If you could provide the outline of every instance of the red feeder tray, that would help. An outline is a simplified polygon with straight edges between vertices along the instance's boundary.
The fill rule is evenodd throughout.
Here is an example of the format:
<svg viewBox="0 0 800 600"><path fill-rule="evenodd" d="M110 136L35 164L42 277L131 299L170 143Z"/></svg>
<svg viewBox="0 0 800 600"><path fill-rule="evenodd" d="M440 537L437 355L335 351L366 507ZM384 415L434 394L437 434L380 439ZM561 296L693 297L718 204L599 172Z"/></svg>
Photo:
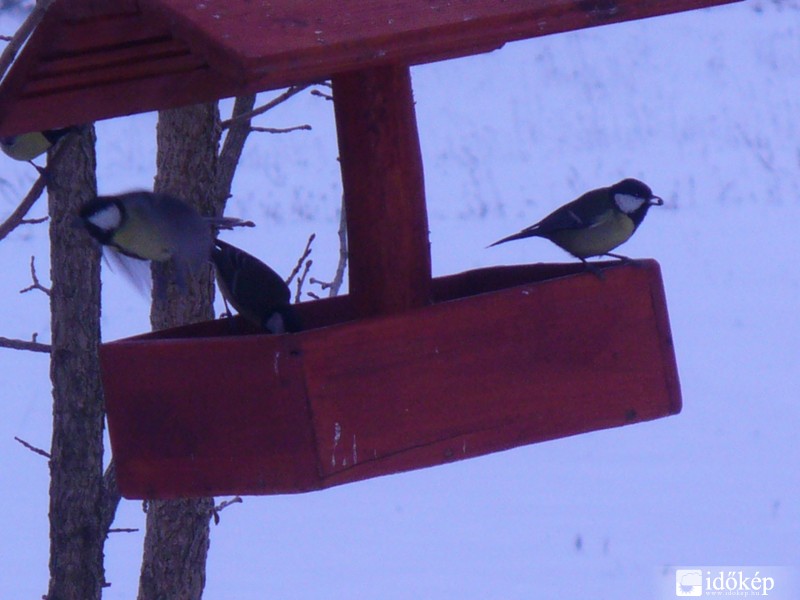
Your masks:
<svg viewBox="0 0 800 600"><path fill-rule="evenodd" d="M482 269L432 280L433 304L394 315L355 320L349 296L300 304L297 308L309 329L298 334L274 336L252 333L239 318L212 321L107 343L100 350L112 447L121 491L127 498L164 498L229 494L269 494L307 492L362 479L440 464L541 441L677 414L682 407L660 269L653 259L634 264L609 266L602 280L577 265L531 265Z"/></svg>

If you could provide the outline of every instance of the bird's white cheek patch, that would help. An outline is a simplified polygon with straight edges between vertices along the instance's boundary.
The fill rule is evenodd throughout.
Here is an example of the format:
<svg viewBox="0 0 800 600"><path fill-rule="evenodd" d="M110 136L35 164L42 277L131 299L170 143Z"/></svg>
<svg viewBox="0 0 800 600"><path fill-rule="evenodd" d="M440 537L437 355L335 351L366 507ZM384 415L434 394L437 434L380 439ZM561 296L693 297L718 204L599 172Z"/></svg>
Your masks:
<svg viewBox="0 0 800 600"><path fill-rule="evenodd" d="M121 222L121 215L119 209L115 206L112 205L100 210L89 217L88 220L97 227L105 231L110 231L118 228Z"/></svg>
<svg viewBox="0 0 800 600"><path fill-rule="evenodd" d="M615 202L618 207L623 213L630 214L639 209L646 201L644 198L634 196L626 194L615 194L614 199Z"/></svg>

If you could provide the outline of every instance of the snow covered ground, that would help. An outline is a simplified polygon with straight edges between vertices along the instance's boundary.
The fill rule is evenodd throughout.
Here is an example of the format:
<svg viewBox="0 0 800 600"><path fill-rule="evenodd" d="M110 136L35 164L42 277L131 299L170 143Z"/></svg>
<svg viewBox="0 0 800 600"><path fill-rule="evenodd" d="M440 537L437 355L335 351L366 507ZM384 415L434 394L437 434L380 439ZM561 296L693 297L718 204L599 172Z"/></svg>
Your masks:
<svg viewBox="0 0 800 600"><path fill-rule="evenodd" d="M584 191L630 176L642 178L668 203L652 212L624 253L657 258L662 265L685 405L678 417L541 444L427 470L367 481L309 495L254 498L226 510L212 535L206 598L384 598L655 598L661 585L674 586L666 565L800 565L800 452L796 438L800 412L800 271L797 264L800 203L800 10L765 0L510 44L492 54L416 68L413 73L425 164L434 272L440 275L495 264L566 260L564 253L542 240L528 240L486 250L485 245L530 223ZM329 279L335 266L340 189L332 106L306 94L264 117L260 125L282 127L309 122L312 132L254 136L245 153L228 213L254 219L260 227L229 237L288 274L310 233L316 232L314 275ZM47 477L46 461L17 445L13 436L49 448L50 410L47 357L0 349L0 385L5 415L0 424L0 565L0 598L35 598L47 591ZM29 283L29 257L35 254L40 275L48 273L46 226L21 228L1 243L0 336L49 339L48 303L42 294L16 294ZM99 186L105 194L151 185L154 168L154 114L98 123ZM118 274L105 272L103 335L107 341L147 330L148 304ZM108 599L134 598L143 532L113 535L107 546ZM5 160L0 168L0 219L11 211L35 174L30 167ZM122 502L116 526L144 527L140 502ZM0 16L0 32L10 32L9 18Z"/></svg>

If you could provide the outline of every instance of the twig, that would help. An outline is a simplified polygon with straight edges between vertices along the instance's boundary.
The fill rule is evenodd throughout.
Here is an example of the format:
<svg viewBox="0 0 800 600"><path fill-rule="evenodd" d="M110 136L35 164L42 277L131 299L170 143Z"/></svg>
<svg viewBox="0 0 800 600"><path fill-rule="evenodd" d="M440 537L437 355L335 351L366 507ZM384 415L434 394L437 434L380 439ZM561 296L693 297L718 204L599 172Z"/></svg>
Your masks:
<svg viewBox="0 0 800 600"><path fill-rule="evenodd" d="M20 222L21 225L27 225L38 224L46 222L50 219L47 215L43 217L28 219L22 219Z"/></svg>
<svg viewBox="0 0 800 600"><path fill-rule="evenodd" d="M333 96L329 94L326 94L317 90L313 90L309 93L314 96L320 97L328 101L333 101Z"/></svg>
<svg viewBox="0 0 800 600"><path fill-rule="evenodd" d="M290 133L290 132L303 130L305 131L312 130L311 126L307 124L283 128L255 127L250 127L251 131L256 132L262 132L275 134Z"/></svg>
<svg viewBox="0 0 800 600"><path fill-rule="evenodd" d="M305 263L305 267L297 281L296 290L295 303L299 302L300 300L303 285L310 270L313 260L309 260Z"/></svg>
<svg viewBox="0 0 800 600"><path fill-rule="evenodd" d="M33 284L19 291L20 294L28 292L34 290L40 290L48 296L52 295L51 294L51 289L46 287L41 284L36 273L35 266L35 257L31 255L30 267Z"/></svg>
<svg viewBox="0 0 800 600"><path fill-rule="evenodd" d="M328 94L315 89L311 91L311 95L317 96L322 98L328 101L334 100L332 94ZM325 82L325 83L320 85L325 85L330 88L333 87L329 83Z"/></svg>
<svg viewBox="0 0 800 600"><path fill-rule="evenodd" d="M221 217L211 222L214 228L220 231L230 231L239 228L252 228L256 226L253 221L232 217Z"/></svg>
<svg viewBox="0 0 800 600"><path fill-rule="evenodd" d="M303 252L299 258L295 266L286 280L286 284L290 284L297 275L302 267L304 262L312 252L311 246L317 234L312 233L309 237L305 248Z"/></svg>
<svg viewBox="0 0 800 600"><path fill-rule="evenodd" d="M230 505L243 502L243 498L236 496L234 498L222 502L218 505L212 508L212 514L214 521L215 525L218 525L220 521L219 513Z"/></svg>
<svg viewBox="0 0 800 600"><path fill-rule="evenodd" d="M25 220L25 217L34 204L42 194L46 186L46 180L45 176L40 175L38 179L34 182L26 196L19 205L5 221L0 226L0 240L4 239L5 237Z"/></svg>
<svg viewBox="0 0 800 600"><path fill-rule="evenodd" d="M348 251L347 228L345 204L343 198L340 214L340 221L338 233L339 241L339 258L334 278L330 290L329 296L333 297L338 295L344 280L344 275L348 260Z"/></svg>
<svg viewBox="0 0 800 600"><path fill-rule="evenodd" d="M140 528L112 528L108 529L108 534L115 533L131 533L138 532Z"/></svg>
<svg viewBox="0 0 800 600"><path fill-rule="evenodd" d="M35 341L27 341L16 339L5 338L0 336L0 347L19 350L26 350L34 352L49 353L51 352L51 345L39 343Z"/></svg>
<svg viewBox="0 0 800 600"><path fill-rule="evenodd" d="M0 35L0 40L7 42L9 42L13 39L12 36Z"/></svg>
<svg viewBox="0 0 800 600"><path fill-rule="evenodd" d="M20 438L15 436L14 439L19 443L25 447L35 453L45 457L49 459L51 458L51 454L43 449L36 447L31 444Z"/></svg>
<svg viewBox="0 0 800 600"><path fill-rule="evenodd" d="M329 290L328 297L333 297L338 295L344 280L344 275L348 259L347 234L345 205L343 201L340 216L340 223L338 231L339 241L339 258L336 271L332 282L325 282L312 277L309 282L320 286L322 290ZM309 293L311 297L318 299L319 297L313 294Z"/></svg>
<svg viewBox="0 0 800 600"><path fill-rule="evenodd" d="M284 92L269 102L259 107L235 116L230 119L221 122L220 126L224 129L229 127L237 121L245 120L249 120L268 111L314 84L304 84L290 87Z"/></svg>
<svg viewBox="0 0 800 600"><path fill-rule="evenodd" d="M108 533L112 533L111 525L114 520L117 508L121 499L121 495L117 485L115 464L112 460L103 474L102 495L99 507L101 526Z"/></svg>
<svg viewBox="0 0 800 600"><path fill-rule="evenodd" d="M9 39L9 43L0 55L0 79L3 78L6 72L13 62L17 54L27 39L40 22L54 0L38 0L31 12L13 36Z"/></svg>
<svg viewBox="0 0 800 600"><path fill-rule="evenodd" d="M243 149L250 131L250 122L246 119L239 119L239 116L251 112L256 100L255 93L244 96L239 96L235 100L231 118L228 122L233 124L229 128L219 154L217 171L215 196L224 204L223 199L229 198L234 177Z"/></svg>

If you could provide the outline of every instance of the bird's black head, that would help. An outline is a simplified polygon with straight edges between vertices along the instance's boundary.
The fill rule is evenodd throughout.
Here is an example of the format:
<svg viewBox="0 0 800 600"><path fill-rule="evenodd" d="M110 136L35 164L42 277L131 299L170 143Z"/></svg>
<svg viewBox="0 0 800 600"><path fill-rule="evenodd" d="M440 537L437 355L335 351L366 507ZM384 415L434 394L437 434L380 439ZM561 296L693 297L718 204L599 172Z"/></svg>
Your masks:
<svg viewBox="0 0 800 600"><path fill-rule="evenodd" d="M656 206L663 205L663 199L653 194L649 186L638 180L631 178L627 178L610 187L609 192L617 208L631 219L637 227L641 224L651 206Z"/></svg>
<svg viewBox="0 0 800 600"><path fill-rule="evenodd" d="M112 239L117 230L121 227L126 217L124 205L116 200L102 197L98 197L82 206L78 216L89 233L102 244L107 245L112 244Z"/></svg>

